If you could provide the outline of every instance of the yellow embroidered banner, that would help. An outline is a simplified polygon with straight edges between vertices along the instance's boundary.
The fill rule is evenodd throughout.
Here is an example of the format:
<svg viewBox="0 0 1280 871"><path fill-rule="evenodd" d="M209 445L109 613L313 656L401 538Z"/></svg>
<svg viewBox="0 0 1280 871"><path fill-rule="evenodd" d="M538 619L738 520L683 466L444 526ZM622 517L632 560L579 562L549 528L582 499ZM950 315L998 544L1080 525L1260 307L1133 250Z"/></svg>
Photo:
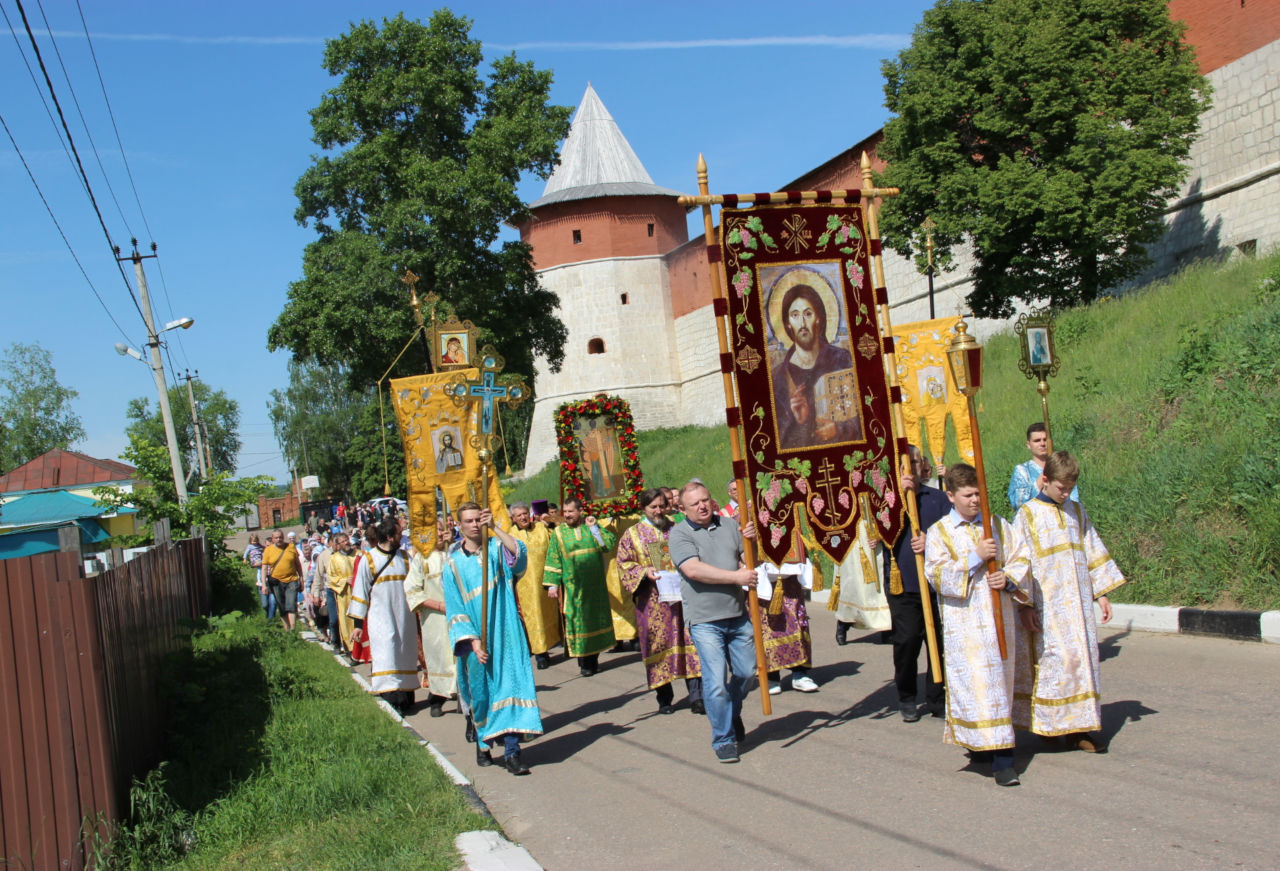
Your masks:
<svg viewBox="0 0 1280 871"><path fill-rule="evenodd" d="M481 466L476 450L471 444L471 436L478 431L479 402L471 402L460 408L446 390L460 372L468 381L478 379L479 370L472 368L431 375L423 375L390 380L390 388L405 451L411 540L420 551L429 552L435 547L437 513L454 510L462 503L473 499L492 508L497 523L509 529L510 521L494 469L490 470L488 499L480 498Z"/></svg>
<svg viewBox="0 0 1280 871"><path fill-rule="evenodd" d="M958 450L964 461L973 464L974 456L966 398L956 387L944 352L954 333L959 316L898 325L894 329L897 371L902 394L902 412L908 439L915 444L919 438L920 422L924 422L931 457L935 465L943 464L946 442L946 419L950 414L957 439Z"/></svg>

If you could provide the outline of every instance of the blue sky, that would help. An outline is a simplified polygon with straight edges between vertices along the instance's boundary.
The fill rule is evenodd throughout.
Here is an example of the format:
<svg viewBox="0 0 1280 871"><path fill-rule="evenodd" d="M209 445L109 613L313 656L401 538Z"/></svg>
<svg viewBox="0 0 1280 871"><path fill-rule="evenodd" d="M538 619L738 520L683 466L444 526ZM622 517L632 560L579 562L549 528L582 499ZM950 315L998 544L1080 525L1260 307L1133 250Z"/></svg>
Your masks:
<svg viewBox="0 0 1280 871"><path fill-rule="evenodd" d="M269 390L285 386L287 356L266 351L265 332L281 309L312 232L295 224L293 186L314 152L307 113L334 83L320 67L324 41L343 33L352 21L393 16L403 8L385 3L80 0L141 206L135 201L74 0L45 0L48 28L35 1L23 1L109 231L123 248L135 234L144 248L156 242L161 258L146 265L158 321L190 316L193 328L167 334L171 360L239 401L242 413L240 473L288 478L265 411ZM865 137L886 121L879 62L905 47L928 2L853 3L655 2L633 4L495 0L450 5L471 20L489 58L511 51L555 72L552 101L575 107L590 81L658 185L692 192L699 151L708 157L713 191L730 192L775 189ZM0 287L6 316L0 319L0 345L37 342L52 353L60 382L80 392L74 404L89 437L74 447L97 457L116 458L125 445L125 407L131 397L155 398L154 383L145 365L114 353L115 341L143 348L145 332L90 205L17 46L40 77L14 0L0 0L20 39L0 38L0 113L88 276L82 276L7 137L0 136ZM520 189L527 201L541 195L543 181L529 178ZM435 5L405 8L406 16L428 18ZM62 65L88 124L81 123Z"/></svg>

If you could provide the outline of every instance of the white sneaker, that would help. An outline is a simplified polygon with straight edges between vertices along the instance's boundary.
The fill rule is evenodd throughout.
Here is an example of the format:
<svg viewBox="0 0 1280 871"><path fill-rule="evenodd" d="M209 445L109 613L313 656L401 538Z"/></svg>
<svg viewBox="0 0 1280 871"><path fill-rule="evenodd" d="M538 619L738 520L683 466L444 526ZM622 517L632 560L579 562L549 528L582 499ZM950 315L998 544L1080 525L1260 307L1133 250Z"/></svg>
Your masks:
<svg viewBox="0 0 1280 871"><path fill-rule="evenodd" d="M792 688L797 691L808 693L817 692L819 688L815 681L807 675L793 675L791 682Z"/></svg>
<svg viewBox="0 0 1280 871"><path fill-rule="evenodd" d="M780 683L770 683L769 686L768 693L771 695L777 695L781 693L781 687Z"/></svg>

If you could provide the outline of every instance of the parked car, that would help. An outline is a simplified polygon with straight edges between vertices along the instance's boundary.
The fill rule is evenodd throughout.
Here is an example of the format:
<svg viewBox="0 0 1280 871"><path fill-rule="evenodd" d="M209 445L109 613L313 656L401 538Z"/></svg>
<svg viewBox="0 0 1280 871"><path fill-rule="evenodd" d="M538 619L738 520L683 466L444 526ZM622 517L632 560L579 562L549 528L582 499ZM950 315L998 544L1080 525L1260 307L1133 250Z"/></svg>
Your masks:
<svg viewBox="0 0 1280 871"><path fill-rule="evenodd" d="M408 515L408 503L404 500L392 497L380 497L376 499L371 500L369 504L380 511L389 508L394 513L402 512Z"/></svg>

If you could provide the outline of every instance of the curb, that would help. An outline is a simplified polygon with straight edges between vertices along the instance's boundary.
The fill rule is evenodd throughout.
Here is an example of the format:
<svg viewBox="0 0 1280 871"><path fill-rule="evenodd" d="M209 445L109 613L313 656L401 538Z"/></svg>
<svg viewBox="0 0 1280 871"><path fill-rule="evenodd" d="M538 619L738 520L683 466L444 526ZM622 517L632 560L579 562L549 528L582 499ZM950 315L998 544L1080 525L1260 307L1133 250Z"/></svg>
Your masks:
<svg viewBox="0 0 1280 871"><path fill-rule="evenodd" d="M454 841L468 871L543 871L542 866L522 847L506 839L500 831L479 830L460 833ZM394 708L381 698L375 698L377 703L389 717L412 735L456 786L472 809L489 820L498 822L469 779L432 744L413 728ZM371 684L339 655L334 652L333 657L366 692L372 693ZM318 636L308 628L299 633L304 640L324 647Z"/></svg>
<svg viewBox="0 0 1280 871"><path fill-rule="evenodd" d="M1171 634L1199 635L1280 644L1280 611L1234 611L1113 603L1113 618L1108 627ZM829 591L812 593L812 601L824 604L829 600ZM1095 607L1095 616L1100 619L1100 611Z"/></svg>

